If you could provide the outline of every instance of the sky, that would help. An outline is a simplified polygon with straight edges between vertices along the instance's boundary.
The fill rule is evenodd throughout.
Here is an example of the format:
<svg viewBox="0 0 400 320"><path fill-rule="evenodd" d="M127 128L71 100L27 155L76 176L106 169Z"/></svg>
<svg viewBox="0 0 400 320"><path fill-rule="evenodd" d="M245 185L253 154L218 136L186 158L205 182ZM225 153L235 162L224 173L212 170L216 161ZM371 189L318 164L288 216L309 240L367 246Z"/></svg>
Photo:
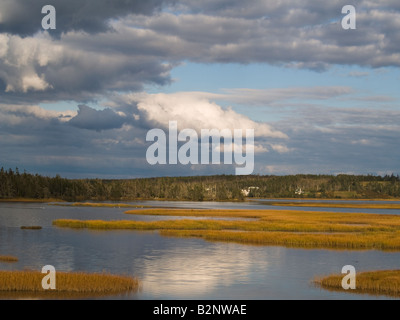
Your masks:
<svg viewBox="0 0 400 320"><path fill-rule="evenodd" d="M189 128L200 134L202 129L254 130L254 174L267 175L312 174L400 174L400 89L400 2L393 0L358 0L304 1L292 0L273 1L265 0L115 0L51 0L56 12L56 29L44 30L42 26L42 7L50 3L46 0L0 0L0 166L51 176L59 175L69 178L119 178L235 174L236 164L149 164L145 154L154 141L145 141L149 131L158 128L168 135L169 121L177 121L179 132ZM351 4L356 10L356 29L344 29L342 7Z"/></svg>

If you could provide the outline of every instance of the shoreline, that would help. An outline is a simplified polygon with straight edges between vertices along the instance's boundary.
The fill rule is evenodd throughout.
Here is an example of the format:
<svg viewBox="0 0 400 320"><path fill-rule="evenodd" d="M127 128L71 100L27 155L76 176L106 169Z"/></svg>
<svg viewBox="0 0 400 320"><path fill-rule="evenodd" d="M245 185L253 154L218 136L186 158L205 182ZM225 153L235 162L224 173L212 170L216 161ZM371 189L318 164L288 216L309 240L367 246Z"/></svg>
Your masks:
<svg viewBox="0 0 400 320"><path fill-rule="evenodd" d="M42 199L24 198L14 198L12 199L0 199L0 203L43 203L62 202L66 202L65 200L48 198L49 199Z"/></svg>
<svg viewBox="0 0 400 320"><path fill-rule="evenodd" d="M67 203L92 203L90 201L97 201L95 203L104 203L109 202L113 203L124 202L145 201L168 202L180 202L203 203L209 202L224 203L249 203L257 201L284 201L321 201L322 203L326 201L341 202L354 202L383 201L385 202L400 201L400 198L395 198L383 199L375 198L371 199L367 198L363 199L357 198L340 199L336 198L246 198L243 200L234 199L228 200L207 200L199 201L176 199L168 199L164 198L162 199L146 198L124 199L93 200L89 199L77 201L70 201L59 199L48 198L48 199L20 198L9 198L7 199L0 199L0 203Z"/></svg>
<svg viewBox="0 0 400 320"><path fill-rule="evenodd" d="M334 203L312 202L276 202L272 201L268 203L263 203L260 205L270 206L274 207L274 206L297 207L314 207L319 208L317 207L326 208L344 208L365 209L400 209L400 204L386 203L385 204L381 203L358 203L360 204L354 203Z"/></svg>
<svg viewBox="0 0 400 320"><path fill-rule="evenodd" d="M353 202L374 201L400 201L400 198L349 198L245 198L248 199L252 199L248 201L256 201L269 200L274 201L285 200L298 201L305 200L320 201L324 202L325 201L334 201L334 202L338 201Z"/></svg>

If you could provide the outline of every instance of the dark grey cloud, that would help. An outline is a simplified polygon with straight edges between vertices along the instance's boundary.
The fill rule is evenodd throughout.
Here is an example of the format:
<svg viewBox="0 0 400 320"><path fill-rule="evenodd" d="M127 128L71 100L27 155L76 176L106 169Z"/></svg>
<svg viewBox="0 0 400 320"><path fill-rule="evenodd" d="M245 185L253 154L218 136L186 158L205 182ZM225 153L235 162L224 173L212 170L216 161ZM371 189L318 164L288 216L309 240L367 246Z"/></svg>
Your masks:
<svg viewBox="0 0 400 320"><path fill-rule="evenodd" d="M336 12L338 7L342 8L345 5L349 3L344 0L334 0L327 2L318 2L311 0L296 1L290 0L275 1L255 0L250 0L245 3L239 0L205 0L201 1L191 0L184 0L179 2L177 6L182 10L187 12L234 17L243 17L247 19L254 19L263 18L277 20L286 20L284 22L294 25L304 25L309 23L313 24L324 21L331 18L332 14Z"/></svg>
<svg viewBox="0 0 400 320"><path fill-rule="evenodd" d="M155 41L148 40L146 48L153 48L153 52L179 60L188 59L198 62L247 63L265 63L286 65L290 67L307 68L322 71L333 64L346 65L357 65L373 67L400 66L398 24L400 13L395 7L391 9L371 7L369 1L359 1L355 4L357 11L357 30L342 30L341 19L345 16L340 12L346 1L336 1L318 4L314 1L287 1L275 3L262 1L239 2L233 1L229 7L233 11L213 10L215 4L195 14L188 10L187 14L176 15L167 13L149 17L126 17L127 24L139 26L148 32L147 36ZM267 8L256 10L260 15L254 16L246 14L246 10L256 5ZM163 35L168 42L173 42L175 46L163 46L160 41ZM310 13L311 17L307 18L306 12ZM189 3L194 6L194 2Z"/></svg>
<svg viewBox="0 0 400 320"><path fill-rule="evenodd" d="M195 1L183 1L169 9L183 11L163 11L155 15L117 15L115 19L101 20L109 27L93 35L80 31L71 31L55 39L43 32L27 38L0 32L0 98L4 101L20 100L28 96L33 101L75 100L82 103L116 91L141 91L148 85L166 85L171 83L170 71L183 61L206 63L265 63L293 68L306 68L321 72L333 65L356 65L376 68L389 66L400 67L400 35L398 31L400 11L396 5L389 11L390 1L382 1L382 8L367 0L360 0L355 4L357 8L357 30L343 30L340 23L343 1L334 1L324 4L309 0L304 2L287 0L275 3L258 0L247 2L201 1L202 7ZM112 7L109 11L112 17L117 10L112 8L131 4L130 0L123 3L109 1L105 4L96 2L94 16L108 6ZM14 6L23 6L21 1L1 3L6 9L2 14L0 21L4 21ZM143 5L143 13L151 13L150 6L159 8L159 1ZM68 3L63 0L63 5L74 7L77 2ZM88 10L84 1L82 10ZM28 7L30 2L23 2Z"/></svg>
<svg viewBox="0 0 400 320"><path fill-rule="evenodd" d="M83 129L94 130L99 131L104 130L117 129L122 127L124 123L128 120L126 115L121 115L112 110L108 108L101 110L96 110L90 107L83 105L79 105L78 114L68 122L71 126Z"/></svg>
<svg viewBox="0 0 400 320"><path fill-rule="evenodd" d="M97 38L98 48L86 48L77 44L71 44L67 41L52 39L45 35L29 38L0 34L0 97L3 102L21 99L28 96L30 103L46 100L50 101L65 100L85 101L93 99L97 94L104 94L108 91L141 91L146 84L166 85L171 81L169 73L173 66L167 63L163 63L159 58L149 55L132 55L121 50L112 54L102 49L107 42L107 35ZM81 34L76 34L80 41L85 42L86 37L81 38Z"/></svg>
<svg viewBox="0 0 400 320"><path fill-rule="evenodd" d="M43 6L51 4L55 7L57 14L57 29L50 32L58 35L64 32L82 30L89 33L93 33L102 32L110 29L109 20L114 19L130 14L140 14L149 15L161 9L164 2L173 2L165 0L115 0L111 1L107 0L54 0L50 1L46 0L2 0L0 4L0 10L2 19L0 21L0 33L4 32L24 36L32 35L41 29L41 21L44 16L41 12Z"/></svg>
<svg viewBox="0 0 400 320"><path fill-rule="evenodd" d="M2 151L0 155L0 166L26 169L32 172L54 175L58 173L71 177L98 177L107 171L106 175L123 178L121 171L128 176L140 175L137 168L144 168L143 160L145 153L143 141L147 132L129 125L119 129L110 129L108 124L104 124L104 119L108 114L116 128L118 120L112 110L101 113L93 114L93 110L84 110L87 119L89 112L94 118L92 122L88 118L85 124L82 117L79 124L87 126L90 130L72 126L67 120L77 115L68 113L64 117L60 117L62 112L49 111L33 106L8 106L0 105L0 147ZM108 127L108 130L96 131L94 121L103 121L103 127Z"/></svg>

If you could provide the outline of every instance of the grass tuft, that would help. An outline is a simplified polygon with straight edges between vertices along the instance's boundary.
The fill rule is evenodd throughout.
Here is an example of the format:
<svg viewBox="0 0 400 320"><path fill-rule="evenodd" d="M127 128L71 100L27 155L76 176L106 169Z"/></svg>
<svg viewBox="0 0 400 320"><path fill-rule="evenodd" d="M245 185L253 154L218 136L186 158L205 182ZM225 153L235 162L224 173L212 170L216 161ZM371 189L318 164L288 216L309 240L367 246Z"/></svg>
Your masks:
<svg viewBox="0 0 400 320"><path fill-rule="evenodd" d="M139 289L139 283L138 279L129 277L107 274L72 273L56 272L56 290L44 290L42 287L42 280L45 275L40 272L34 271L0 271L0 292L19 292L42 293L46 292L69 293L111 294L116 293L123 293L135 291Z"/></svg>
<svg viewBox="0 0 400 320"><path fill-rule="evenodd" d="M328 290L339 291L351 293L355 293L379 295L385 295L399 297L400 295L400 270L385 270L381 271L374 271L357 273L356 278L356 290L343 290L341 283L344 275L332 275L325 277L316 278L313 282L318 286Z"/></svg>
<svg viewBox="0 0 400 320"><path fill-rule="evenodd" d="M13 256L1 256L0 254L0 262L10 262L8 263L18 262L18 258Z"/></svg>

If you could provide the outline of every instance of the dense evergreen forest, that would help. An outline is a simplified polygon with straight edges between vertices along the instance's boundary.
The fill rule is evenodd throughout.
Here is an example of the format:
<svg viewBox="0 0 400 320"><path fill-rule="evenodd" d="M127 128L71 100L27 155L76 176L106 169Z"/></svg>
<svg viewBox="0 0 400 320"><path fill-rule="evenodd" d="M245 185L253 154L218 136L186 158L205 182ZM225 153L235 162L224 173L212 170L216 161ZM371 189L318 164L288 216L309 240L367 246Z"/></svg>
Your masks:
<svg viewBox="0 0 400 320"><path fill-rule="evenodd" d="M223 201L228 200L243 201L245 197L264 198L352 198L356 199L387 198L400 197L400 177L392 175L381 176L369 175L302 175L280 176L261 176L257 175L245 176L206 176L184 177L169 177L123 180L80 179L82 180L65 179L59 176L53 177L46 177L10 169L0 169L0 199L57 199L71 201L98 200L114 200L159 199L201 201Z"/></svg>

